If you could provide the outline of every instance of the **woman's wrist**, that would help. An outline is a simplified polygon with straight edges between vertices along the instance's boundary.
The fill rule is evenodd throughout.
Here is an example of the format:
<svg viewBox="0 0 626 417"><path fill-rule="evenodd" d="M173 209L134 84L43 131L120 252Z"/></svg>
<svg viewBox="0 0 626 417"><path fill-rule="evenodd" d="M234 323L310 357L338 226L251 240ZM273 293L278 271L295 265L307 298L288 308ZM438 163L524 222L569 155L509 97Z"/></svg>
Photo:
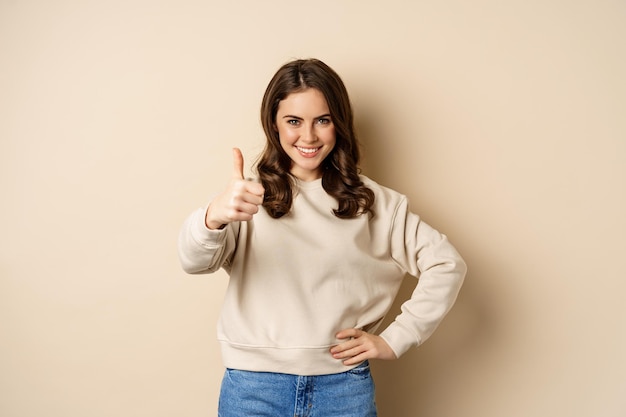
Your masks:
<svg viewBox="0 0 626 417"><path fill-rule="evenodd" d="M209 205L206 212L205 217L205 225L208 229L213 230L219 230L223 229L226 225L226 224L219 221L217 221L210 219L210 210L211 206Z"/></svg>

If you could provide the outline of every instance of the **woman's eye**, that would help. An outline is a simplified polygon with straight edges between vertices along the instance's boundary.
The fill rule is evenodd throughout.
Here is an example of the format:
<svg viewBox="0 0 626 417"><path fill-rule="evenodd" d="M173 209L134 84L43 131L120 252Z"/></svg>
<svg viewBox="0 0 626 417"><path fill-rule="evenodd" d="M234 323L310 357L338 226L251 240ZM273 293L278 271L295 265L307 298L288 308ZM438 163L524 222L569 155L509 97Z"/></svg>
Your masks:
<svg viewBox="0 0 626 417"><path fill-rule="evenodd" d="M328 118L320 118L322 119L318 119L318 123L321 124L328 124L330 123L330 119Z"/></svg>
<svg viewBox="0 0 626 417"><path fill-rule="evenodd" d="M286 122L290 125L297 126L299 124L299 120L295 119L291 119Z"/></svg>

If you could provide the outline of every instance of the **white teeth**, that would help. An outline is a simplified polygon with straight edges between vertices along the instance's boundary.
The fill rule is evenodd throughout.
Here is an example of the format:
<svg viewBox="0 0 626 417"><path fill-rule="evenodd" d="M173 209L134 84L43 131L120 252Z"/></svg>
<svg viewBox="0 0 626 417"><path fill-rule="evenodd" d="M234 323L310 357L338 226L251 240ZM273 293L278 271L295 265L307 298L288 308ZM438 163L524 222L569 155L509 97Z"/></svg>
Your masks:
<svg viewBox="0 0 626 417"><path fill-rule="evenodd" d="M305 153L310 154L314 153L320 149L321 148L307 148L297 147L297 149L301 152Z"/></svg>

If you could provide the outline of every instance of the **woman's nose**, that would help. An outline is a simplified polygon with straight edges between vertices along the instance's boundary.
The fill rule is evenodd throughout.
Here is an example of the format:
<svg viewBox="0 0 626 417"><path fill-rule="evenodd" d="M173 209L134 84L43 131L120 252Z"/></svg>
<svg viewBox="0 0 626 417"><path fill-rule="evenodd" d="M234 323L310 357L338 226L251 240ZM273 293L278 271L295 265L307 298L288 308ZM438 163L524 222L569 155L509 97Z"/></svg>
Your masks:
<svg viewBox="0 0 626 417"><path fill-rule="evenodd" d="M313 126L308 126L305 130L302 135L302 140L305 142L310 143L314 143L317 139Z"/></svg>

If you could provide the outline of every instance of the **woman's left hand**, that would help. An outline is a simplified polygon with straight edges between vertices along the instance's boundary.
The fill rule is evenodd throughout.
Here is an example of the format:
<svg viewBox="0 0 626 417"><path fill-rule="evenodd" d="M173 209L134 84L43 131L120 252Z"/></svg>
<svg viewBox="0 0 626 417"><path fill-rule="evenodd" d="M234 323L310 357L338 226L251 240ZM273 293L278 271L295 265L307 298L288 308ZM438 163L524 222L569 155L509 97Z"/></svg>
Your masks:
<svg viewBox="0 0 626 417"><path fill-rule="evenodd" d="M396 359L396 355L391 348L382 337L365 332L360 329L345 329L336 334L337 339L349 339L333 347L329 350L335 359L343 359L343 365L354 365L369 359L384 359L389 360Z"/></svg>

